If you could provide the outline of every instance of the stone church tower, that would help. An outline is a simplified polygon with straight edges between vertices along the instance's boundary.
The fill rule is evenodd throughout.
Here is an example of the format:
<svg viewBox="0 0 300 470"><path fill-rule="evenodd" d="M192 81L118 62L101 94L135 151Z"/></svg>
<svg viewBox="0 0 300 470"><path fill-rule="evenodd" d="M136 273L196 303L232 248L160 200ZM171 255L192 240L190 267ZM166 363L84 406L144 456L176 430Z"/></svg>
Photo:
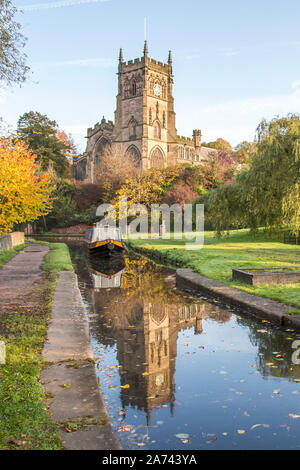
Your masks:
<svg viewBox="0 0 300 470"><path fill-rule="evenodd" d="M197 129L193 131L193 138L189 138L178 136L175 125L172 60L171 51L169 51L167 64L149 58L146 40L144 46L143 57L125 62L120 48L118 71L118 89L114 122L103 120L87 130L87 148L85 153L73 162L73 176L77 179L95 182L95 176L102 154L109 149L117 149L118 155L131 155L143 171L153 167L164 167L180 163L198 164L215 151L201 146L201 131Z"/></svg>

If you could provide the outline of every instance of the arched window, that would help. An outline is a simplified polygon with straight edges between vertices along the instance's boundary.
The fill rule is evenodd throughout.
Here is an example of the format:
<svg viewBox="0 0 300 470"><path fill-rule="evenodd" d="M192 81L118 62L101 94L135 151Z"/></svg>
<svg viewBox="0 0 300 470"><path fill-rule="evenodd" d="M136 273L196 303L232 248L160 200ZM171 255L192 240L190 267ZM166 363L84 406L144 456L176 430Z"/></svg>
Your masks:
<svg viewBox="0 0 300 470"><path fill-rule="evenodd" d="M155 167L159 168L164 167L164 156L163 152L159 147L155 147L150 156L150 164L151 168Z"/></svg>
<svg viewBox="0 0 300 470"><path fill-rule="evenodd" d="M128 124L129 132L129 139L136 139L136 130L137 124L136 120L132 117Z"/></svg>
<svg viewBox="0 0 300 470"><path fill-rule="evenodd" d="M128 156L133 159L136 163L138 165L140 165L141 159L141 155L138 149L135 145L131 145L126 151L126 156Z"/></svg>
<svg viewBox="0 0 300 470"><path fill-rule="evenodd" d="M136 96L137 89L136 82L137 81L133 80L132 85L132 95L135 96Z"/></svg>
<svg viewBox="0 0 300 470"><path fill-rule="evenodd" d="M101 139L96 146L94 157L95 161L95 166L99 166L101 158L104 154L110 151L111 147L110 141L105 138L101 138Z"/></svg>

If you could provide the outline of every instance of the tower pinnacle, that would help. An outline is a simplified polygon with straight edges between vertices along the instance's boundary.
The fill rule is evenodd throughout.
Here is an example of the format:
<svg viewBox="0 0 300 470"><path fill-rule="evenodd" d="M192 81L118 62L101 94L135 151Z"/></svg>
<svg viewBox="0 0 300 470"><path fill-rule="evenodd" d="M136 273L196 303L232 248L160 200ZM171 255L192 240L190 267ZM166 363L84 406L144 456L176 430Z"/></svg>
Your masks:
<svg viewBox="0 0 300 470"><path fill-rule="evenodd" d="M120 64L122 61L123 63L123 55L122 48L120 48L119 59Z"/></svg>
<svg viewBox="0 0 300 470"><path fill-rule="evenodd" d="M148 51L147 40L145 40L144 43L144 49L143 54L144 52L144 57L147 57L148 55Z"/></svg>
<svg viewBox="0 0 300 470"><path fill-rule="evenodd" d="M171 50L169 50L168 60L168 64L171 65L172 63L172 57Z"/></svg>

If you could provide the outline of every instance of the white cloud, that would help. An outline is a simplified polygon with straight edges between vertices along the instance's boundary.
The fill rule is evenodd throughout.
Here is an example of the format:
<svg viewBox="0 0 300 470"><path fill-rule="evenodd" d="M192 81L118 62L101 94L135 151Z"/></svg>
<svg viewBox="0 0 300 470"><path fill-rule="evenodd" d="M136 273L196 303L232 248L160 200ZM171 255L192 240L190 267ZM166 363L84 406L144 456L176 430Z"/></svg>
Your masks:
<svg viewBox="0 0 300 470"><path fill-rule="evenodd" d="M300 80L296 80L292 82L292 89L297 90L300 88Z"/></svg>
<svg viewBox="0 0 300 470"><path fill-rule="evenodd" d="M58 8L72 6L81 4L105 2L110 1L108 0L60 0L60 1L45 3L29 4L19 8L20 10L27 11L32 11L48 9L54 8Z"/></svg>

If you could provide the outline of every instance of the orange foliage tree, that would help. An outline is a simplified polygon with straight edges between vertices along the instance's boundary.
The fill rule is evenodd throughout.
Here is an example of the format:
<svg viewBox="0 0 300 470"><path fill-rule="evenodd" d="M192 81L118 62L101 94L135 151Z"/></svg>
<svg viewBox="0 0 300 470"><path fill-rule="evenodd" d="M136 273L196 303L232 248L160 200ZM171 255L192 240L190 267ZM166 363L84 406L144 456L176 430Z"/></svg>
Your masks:
<svg viewBox="0 0 300 470"><path fill-rule="evenodd" d="M36 156L28 147L25 143L16 140L0 138L0 235L11 231L15 224L32 221L49 212L52 206L52 199L51 195L55 188L51 174L42 172L36 162Z"/></svg>

